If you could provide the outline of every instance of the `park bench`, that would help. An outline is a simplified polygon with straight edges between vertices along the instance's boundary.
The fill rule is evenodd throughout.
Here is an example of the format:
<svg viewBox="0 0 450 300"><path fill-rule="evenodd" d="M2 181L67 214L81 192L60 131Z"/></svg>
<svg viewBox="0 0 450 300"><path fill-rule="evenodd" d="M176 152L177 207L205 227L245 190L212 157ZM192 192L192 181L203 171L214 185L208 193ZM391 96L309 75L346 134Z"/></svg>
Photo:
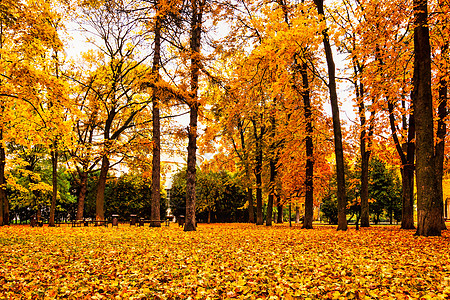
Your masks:
<svg viewBox="0 0 450 300"><path fill-rule="evenodd" d="M39 220L39 221L35 219L31 219L30 224L31 227L43 227L44 222L43 220Z"/></svg>
<svg viewBox="0 0 450 300"><path fill-rule="evenodd" d="M91 224L93 224L95 226L104 226L108 227L108 221L106 220L75 220L71 222L73 228L74 227L83 227L81 226L87 227Z"/></svg>
<svg viewBox="0 0 450 300"><path fill-rule="evenodd" d="M87 226L85 225L85 221L83 220L73 220L71 224L72 224L72 227L81 227L83 225Z"/></svg>
<svg viewBox="0 0 450 300"><path fill-rule="evenodd" d="M170 223L171 219L169 218L164 219L166 220L145 220L144 218L140 218L138 222L137 221L136 226L144 226L147 222L152 228L155 223L165 224L166 227L170 226Z"/></svg>

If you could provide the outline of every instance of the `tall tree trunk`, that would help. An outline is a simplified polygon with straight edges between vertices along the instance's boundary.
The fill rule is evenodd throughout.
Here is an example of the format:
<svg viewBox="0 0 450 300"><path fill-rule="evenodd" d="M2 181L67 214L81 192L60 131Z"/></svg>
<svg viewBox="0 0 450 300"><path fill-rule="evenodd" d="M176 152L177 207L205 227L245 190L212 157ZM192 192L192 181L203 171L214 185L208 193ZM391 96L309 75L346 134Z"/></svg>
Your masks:
<svg viewBox="0 0 450 300"><path fill-rule="evenodd" d="M414 222L414 187L415 165L415 129L414 108L413 112L409 115L408 130L408 134L406 146L406 162L403 166L402 171L402 216L401 229L415 229ZM412 104L412 109L414 107Z"/></svg>
<svg viewBox="0 0 450 300"><path fill-rule="evenodd" d="M442 208L440 204L440 200L437 194L437 182L435 168L434 143L433 114L433 108L431 88L431 54L429 31L427 23L428 13L427 0L413 0L414 14L414 64L413 87L413 100L415 111L416 135L416 144L417 148L416 159L416 182L418 205L418 224L416 234L422 236L441 236Z"/></svg>
<svg viewBox="0 0 450 300"><path fill-rule="evenodd" d="M104 154L102 158L102 162L101 166L100 175L97 186L96 205L96 220L105 220L104 211L104 204L105 192L108 170L109 172L109 159L107 155L108 154Z"/></svg>
<svg viewBox="0 0 450 300"><path fill-rule="evenodd" d="M338 225L337 230L347 230L346 207L347 201L346 197L345 182L344 157L342 142L342 136L339 113L339 107L336 86L335 66L327 28L322 31L323 39L323 46L324 46L327 64L329 81L328 84L332 113L334 136L335 151L337 175L337 185L338 215ZM317 7L318 13L321 19L325 20L323 0L314 0Z"/></svg>
<svg viewBox="0 0 450 300"><path fill-rule="evenodd" d="M261 128L261 132L258 136L257 129L257 125L255 121L252 121L253 125L255 140L256 140L255 145L256 156L255 159L255 167L256 189L256 225L263 225L263 216L262 187L262 164L263 160L262 139L263 131Z"/></svg>
<svg viewBox="0 0 450 300"><path fill-rule="evenodd" d="M80 191L78 197L78 202L77 209L76 220L83 220L84 215L84 209L86 196L87 192L88 174L87 172L83 170L79 173L80 179Z"/></svg>
<svg viewBox="0 0 450 300"><path fill-rule="evenodd" d="M304 220L302 228L307 229L313 229L312 221L313 223L314 203L314 184L313 180L314 176L314 159L313 155L314 149L312 137L313 136L312 115L311 101L310 100L309 83L307 71L307 64L303 63L300 71L302 78L302 85L303 89L302 94L304 109L304 113L306 125L306 135L305 139L306 155L306 166L305 170L306 174L305 179L305 187L306 191L305 196L305 213Z"/></svg>
<svg viewBox="0 0 450 300"><path fill-rule="evenodd" d="M274 158L271 158L269 164L269 178L270 176L269 183L269 191L267 207L266 218L266 226L272 226L272 219L274 202L275 192L275 185L276 167L276 163Z"/></svg>
<svg viewBox="0 0 450 300"><path fill-rule="evenodd" d="M238 127L241 143L241 145L243 153L242 158L244 165L246 177L247 185L248 185L247 190L246 199L247 197L248 207L248 211L249 217L248 222L251 223L255 223L254 213L253 192L253 191L250 184L252 180L251 179L251 170L249 160L249 154L246 146L245 139L243 124L239 120L238 122Z"/></svg>
<svg viewBox="0 0 450 300"><path fill-rule="evenodd" d="M273 219L272 217L273 213L273 209L275 201L276 181L277 172L278 154L276 142L276 117L275 112L276 98L273 101L273 109L271 113L270 120L270 132L271 144L270 148L269 171L269 192L267 208L266 226L272 226Z"/></svg>
<svg viewBox="0 0 450 300"><path fill-rule="evenodd" d="M0 226L1 226L5 225L4 214L4 209L6 201L7 201L6 196L6 192L5 173L5 169L6 159L5 150L3 146L3 131L2 127L0 127ZM0 126L2 126L2 124L0 124Z"/></svg>
<svg viewBox="0 0 450 300"><path fill-rule="evenodd" d="M435 147L436 163L436 168L437 190L439 205L441 206L442 216L442 229L445 230L446 228L443 211L444 209L443 186L444 165L445 147L446 125L445 120L448 114L447 107L448 82L446 78L446 71L441 70L438 92L439 101L438 110L437 142ZM441 56L446 57L448 50L448 40L441 48ZM445 66L441 66L441 68L445 68Z"/></svg>
<svg viewBox="0 0 450 300"><path fill-rule="evenodd" d="M7 207L8 207L8 203L6 192L5 167L6 165L6 156L5 149L3 145L3 128L4 127L0 127L0 226L9 224L9 213ZM3 126L3 124L0 124L0 126Z"/></svg>
<svg viewBox="0 0 450 300"><path fill-rule="evenodd" d="M196 155L197 127L198 111L199 107L198 96L198 87L200 64L200 52L202 25L202 14L204 6L204 1L192 0L191 34L190 38L191 58L191 67L190 71L191 81L191 99L189 99L190 114L189 137L188 148L187 171L186 196L186 215L184 231L196 231L195 208L196 161Z"/></svg>
<svg viewBox="0 0 450 300"><path fill-rule="evenodd" d="M357 98L359 103L359 112L361 128L360 143L361 167L361 172L360 199L361 201L360 206L361 210L360 217L361 227L369 227L370 225L369 203L368 200L369 196L368 193L369 171L369 162L371 153L370 146L370 141L372 137L373 129L373 123L374 113L372 109L371 115L370 122L371 120L369 132L366 129L366 109L364 104L363 99L364 88L362 83L358 84L355 84ZM355 65L355 69L357 68Z"/></svg>
<svg viewBox="0 0 450 300"><path fill-rule="evenodd" d="M56 202L57 198L57 190L58 192L57 185L58 185L57 178L58 151L56 148L56 142L54 142L53 145L53 149L51 150L52 170L52 198L50 210L50 213L49 226L54 228L55 224Z"/></svg>
<svg viewBox="0 0 450 300"><path fill-rule="evenodd" d="M195 199L196 169L196 149L197 127L197 123L198 105L192 104L190 110L190 121L189 136L188 151L187 172L186 195L186 214L184 231L196 231L195 220Z"/></svg>
<svg viewBox="0 0 450 300"><path fill-rule="evenodd" d="M161 151L160 132L160 114L158 92L154 87L152 97L152 104L153 108L152 115L152 134L153 132L152 141L152 172L151 195L151 220L156 221L160 220L160 204L161 200L160 189L160 159ZM161 46L161 17L159 13L159 1L156 1L156 6L157 16L156 16L154 32L155 36L154 41L154 53L152 71L155 81L159 81L159 70ZM160 222L151 222L149 226L157 227L161 227Z"/></svg>

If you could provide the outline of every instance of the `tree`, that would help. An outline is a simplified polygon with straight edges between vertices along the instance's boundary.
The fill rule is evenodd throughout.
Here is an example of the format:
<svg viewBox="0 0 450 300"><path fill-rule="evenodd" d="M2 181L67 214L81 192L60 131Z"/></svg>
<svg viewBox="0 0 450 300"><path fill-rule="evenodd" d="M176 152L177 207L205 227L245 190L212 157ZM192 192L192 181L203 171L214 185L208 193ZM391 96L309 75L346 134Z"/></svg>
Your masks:
<svg viewBox="0 0 450 300"><path fill-rule="evenodd" d="M104 194L108 173L111 166L111 160L121 146L126 144L122 139L126 138L130 141L134 138L129 129L136 127L135 121L138 115L144 112L151 100L146 93L141 91L144 75L148 73L148 69L144 64L151 54L144 55L140 58L137 53L145 40L145 35L141 36L134 33L135 28L140 25L140 18L131 10L133 3L112 1L98 7L92 7L87 4L81 7L84 18L84 26L100 39L103 45L99 46L100 54L97 61L97 68L89 75L95 80L89 89L92 94L92 106L104 107L99 116L102 120L98 128L102 136L101 169L97 189L96 212L96 220L104 220ZM126 133L131 133L127 138ZM81 83L86 87L87 83Z"/></svg>
<svg viewBox="0 0 450 300"><path fill-rule="evenodd" d="M160 177L161 167L160 158L161 154L160 121L160 98L158 94L158 89L154 88L152 95L152 171L152 186L151 201L152 205L151 216L151 220L160 220L159 208L161 199L160 190L161 186L160 185L161 180ZM163 13L159 1L156 1L155 6L156 14L155 12L154 29L154 47L152 71L152 75L156 83L159 79L160 75L159 73L161 52L161 34ZM151 226L158 227L162 225L158 222L151 222Z"/></svg>
<svg viewBox="0 0 450 300"><path fill-rule="evenodd" d="M58 77L57 69L59 65L57 61L57 54L62 48L62 43L58 36L57 27L60 21L60 17L52 6L56 3L49 1L26 1L22 3L8 2L2 2L0 9L0 47L2 52L0 59L2 73L0 97L0 106L2 118L2 123L0 128L2 140L0 154L5 159L0 159L0 173L4 173L4 167L6 163L5 143L4 141L7 136L14 137L18 140L26 141L27 146L42 144L52 144L63 128L63 115L57 112L61 106L56 109L56 103L65 104L66 94L64 85ZM11 109L16 113L16 118L34 119L32 127L24 128L19 122L15 122L7 116L12 116ZM1 206L7 214L8 208L7 199L3 190L0 194ZM57 166L55 162L53 197L53 202L56 201L57 188L56 171ZM6 124L10 131L14 127L15 134L6 133ZM52 207L52 218L54 215L56 202ZM55 146L51 152L55 154ZM1 185L4 188L4 178ZM18 134L23 136L18 138Z"/></svg>
<svg viewBox="0 0 450 300"><path fill-rule="evenodd" d="M373 206L372 212L376 215L375 221L377 224L380 220L380 215L384 212L386 213L391 224L394 218L398 221L400 219L401 205L400 186L394 169L387 168L387 164L374 157L370 163L370 169L369 173L370 183L368 191L369 191L369 198L375 201L370 205Z"/></svg>
<svg viewBox="0 0 450 300"><path fill-rule="evenodd" d="M433 116L433 105L431 89L431 52L428 21L428 0L413 0L414 14L414 55L413 100L415 111L416 137L416 170L417 204L418 219L416 235L425 236L440 236L442 227L442 207L437 191L438 185L437 175L435 171L434 135Z"/></svg>
<svg viewBox="0 0 450 300"><path fill-rule="evenodd" d="M186 213L184 231L196 231L195 208L195 185L196 163L196 156L198 127L198 112L200 104L198 100L199 77L201 62L200 52L201 42L203 17L206 1L202 0L191 0L191 4L190 37L189 41L190 45L190 93L188 103L190 111L188 139L187 175L186 192Z"/></svg>
<svg viewBox="0 0 450 300"><path fill-rule="evenodd" d="M327 28L322 30L323 42L327 64L328 70L328 88L329 88L333 122L334 135L337 181L338 221L338 226L337 230L347 230L347 223L345 210L346 206L345 176L344 171L344 159L342 141L342 136L339 113L339 107L336 86L335 64L334 63L332 51ZM322 22L325 22L324 5L323 0L314 0L317 10Z"/></svg>

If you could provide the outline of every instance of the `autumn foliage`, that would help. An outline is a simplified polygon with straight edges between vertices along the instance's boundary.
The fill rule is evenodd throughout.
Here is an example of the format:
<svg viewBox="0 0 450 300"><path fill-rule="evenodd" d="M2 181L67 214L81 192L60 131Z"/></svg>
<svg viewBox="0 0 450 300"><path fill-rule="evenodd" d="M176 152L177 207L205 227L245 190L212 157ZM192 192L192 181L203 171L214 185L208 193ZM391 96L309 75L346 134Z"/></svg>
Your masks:
<svg viewBox="0 0 450 300"><path fill-rule="evenodd" d="M358 231L336 232L335 228L328 226L318 226L313 230L302 230L296 226L257 227L253 225L235 224L200 225L196 232L187 233L173 223L169 228L130 227L122 224L117 228L74 228L68 227L48 228L32 228L23 226L3 227L0 231L0 293L4 299L24 298L33 299L230 299L443 299L450 297L448 260L449 236L446 231L441 238L413 237L411 233L395 227L373 227Z"/></svg>

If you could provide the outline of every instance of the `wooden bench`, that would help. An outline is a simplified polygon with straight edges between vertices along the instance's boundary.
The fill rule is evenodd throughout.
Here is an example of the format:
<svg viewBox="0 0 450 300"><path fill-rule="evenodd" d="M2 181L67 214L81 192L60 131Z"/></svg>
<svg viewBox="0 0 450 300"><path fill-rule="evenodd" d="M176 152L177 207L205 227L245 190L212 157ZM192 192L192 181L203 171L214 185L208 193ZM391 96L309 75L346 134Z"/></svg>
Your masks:
<svg viewBox="0 0 450 300"><path fill-rule="evenodd" d="M87 226L85 225L85 221L81 220L75 220L71 222L73 228L74 227L81 227L83 225Z"/></svg>
<svg viewBox="0 0 450 300"><path fill-rule="evenodd" d="M91 224L93 224L95 226L104 226L108 227L108 221L106 220L75 220L71 222L73 228L74 227L83 227L81 226L87 227Z"/></svg>
<svg viewBox="0 0 450 300"><path fill-rule="evenodd" d="M94 221L89 221L95 225L93 226L103 226L108 227L108 221L106 220L92 220Z"/></svg>
<svg viewBox="0 0 450 300"><path fill-rule="evenodd" d="M136 223L136 226L143 226L146 224L144 223L149 223L150 227L154 227L153 225L156 223L164 224L166 227L170 226L170 219L166 218L165 220L146 220L142 218Z"/></svg>

